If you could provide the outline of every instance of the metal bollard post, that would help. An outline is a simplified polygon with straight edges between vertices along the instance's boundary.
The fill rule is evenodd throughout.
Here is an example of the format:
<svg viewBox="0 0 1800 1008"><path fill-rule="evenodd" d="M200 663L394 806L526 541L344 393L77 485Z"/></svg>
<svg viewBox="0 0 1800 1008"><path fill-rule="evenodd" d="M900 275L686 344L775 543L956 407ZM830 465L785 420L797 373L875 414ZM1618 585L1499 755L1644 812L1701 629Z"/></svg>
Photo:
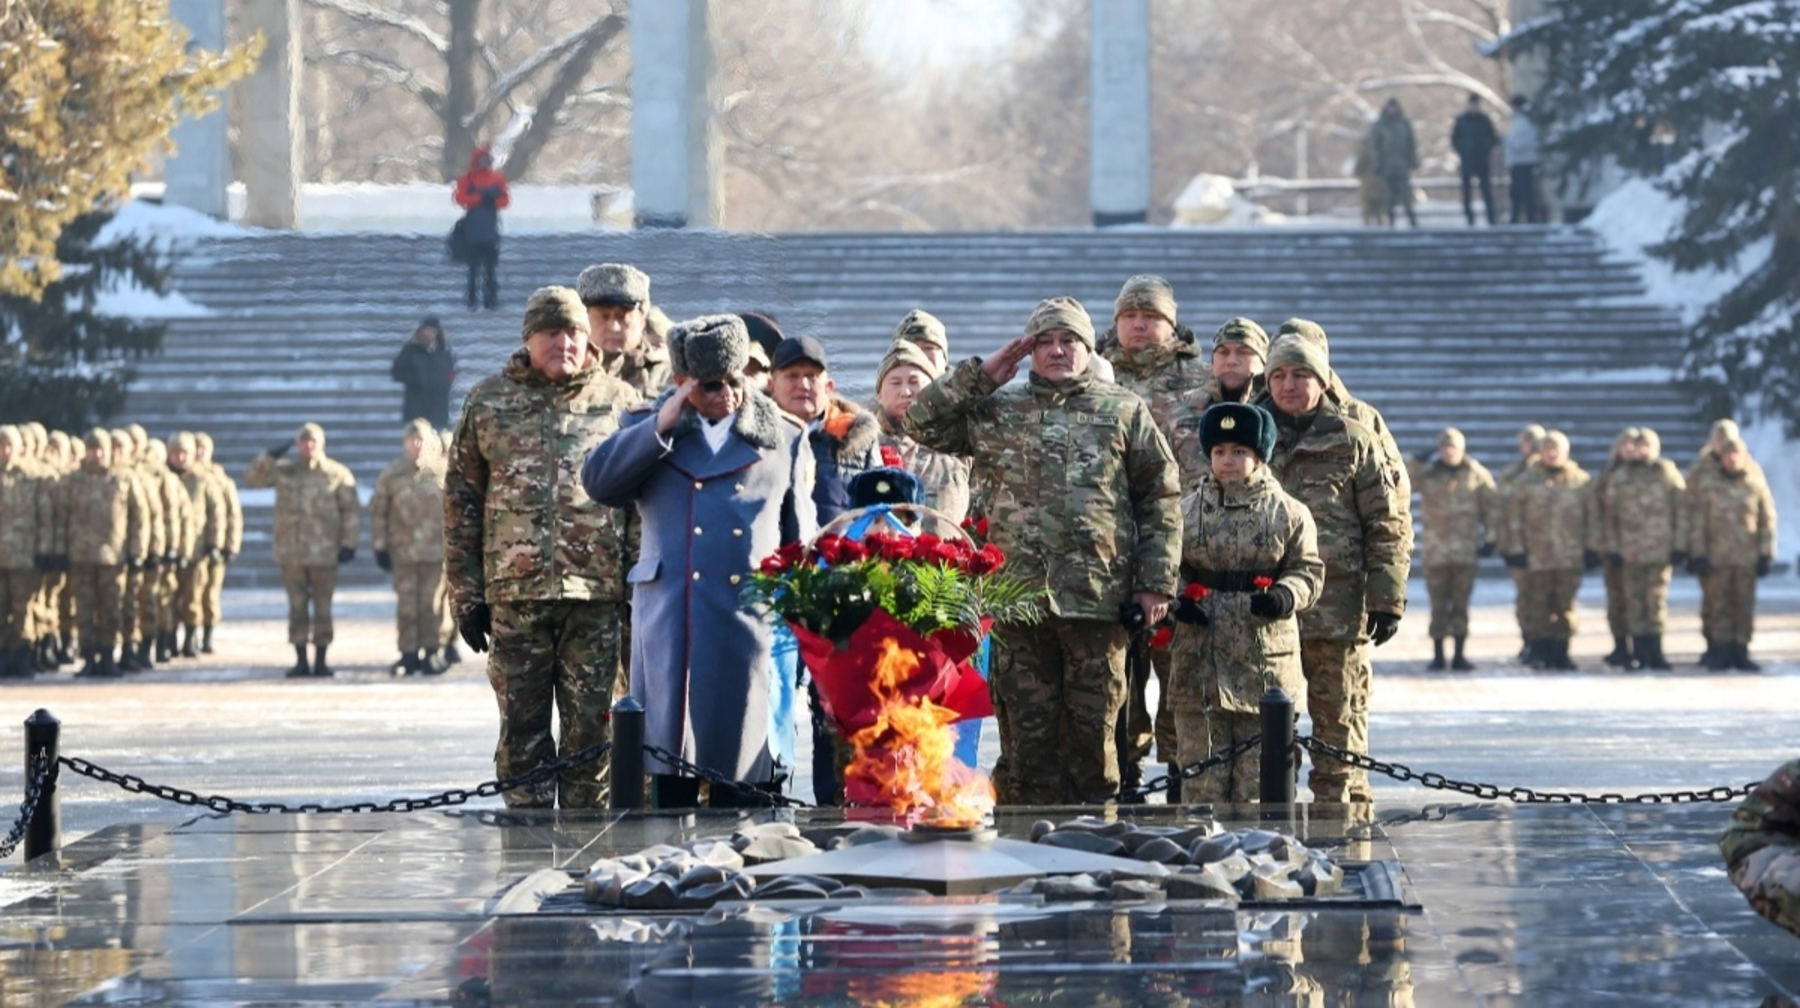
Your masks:
<svg viewBox="0 0 1800 1008"><path fill-rule="evenodd" d="M609 804L612 809L638 810L644 807L645 783L644 741L646 716L644 706L628 694L615 702L611 709L611 731L612 737L610 795Z"/></svg>
<svg viewBox="0 0 1800 1008"><path fill-rule="evenodd" d="M1268 690L1260 702L1261 730L1260 763L1260 801L1266 805L1291 805L1295 802L1297 770L1294 759L1295 739L1295 712L1293 700L1279 688Z"/></svg>
<svg viewBox="0 0 1800 1008"><path fill-rule="evenodd" d="M44 709L39 709L25 720L25 769L27 783L31 780L39 754L47 758L49 769L44 786L24 837L23 857L26 862L60 849L60 799L56 788L60 721Z"/></svg>

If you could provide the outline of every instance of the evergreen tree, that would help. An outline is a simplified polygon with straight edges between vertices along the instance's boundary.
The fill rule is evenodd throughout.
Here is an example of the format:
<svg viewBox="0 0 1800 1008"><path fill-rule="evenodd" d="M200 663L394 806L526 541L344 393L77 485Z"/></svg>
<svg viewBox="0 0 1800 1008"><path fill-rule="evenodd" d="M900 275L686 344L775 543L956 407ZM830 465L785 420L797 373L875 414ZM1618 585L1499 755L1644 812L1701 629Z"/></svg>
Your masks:
<svg viewBox="0 0 1800 1008"><path fill-rule="evenodd" d="M1592 163L1610 155L1686 204L1684 217L1667 239L1649 250L1682 271L1708 267L1740 270L1742 280L1708 308L1690 333L1684 365L1688 377L1742 414L1780 416L1791 435L1800 436L1800 95L1800 0L1547 0L1548 16L1523 26L1507 42L1514 47L1534 49L1548 56L1550 78L1535 102L1551 148L1573 163Z"/></svg>

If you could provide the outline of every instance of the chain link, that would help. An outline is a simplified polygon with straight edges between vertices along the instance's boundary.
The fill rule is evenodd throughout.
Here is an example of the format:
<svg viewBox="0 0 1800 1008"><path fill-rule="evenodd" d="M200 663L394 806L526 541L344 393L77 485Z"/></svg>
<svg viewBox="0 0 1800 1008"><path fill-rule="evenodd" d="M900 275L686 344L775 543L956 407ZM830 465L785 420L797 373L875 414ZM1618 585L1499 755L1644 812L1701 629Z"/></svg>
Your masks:
<svg viewBox="0 0 1800 1008"><path fill-rule="evenodd" d="M791 798L778 792L769 791L750 783L732 779L719 772L701 767L663 748L647 744L643 747L646 754L655 757L687 776L698 778L706 781L715 787L722 787L740 796L766 806L785 808L811 808L815 807L803 801Z"/></svg>
<svg viewBox="0 0 1800 1008"><path fill-rule="evenodd" d="M1336 747L1310 736L1298 738L1300 745L1314 755L1402 781L1413 781L1427 788L1458 792L1489 801L1504 800L1520 804L1678 804L1729 801L1746 796L1760 782L1753 782L1740 787L1718 786L1709 789L1627 795L1611 792L1592 795L1577 791L1539 791L1526 787L1503 788L1494 784L1460 781L1435 772L1418 772L1402 764L1386 762Z"/></svg>
<svg viewBox="0 0 1800 1008"><path fill-rule="evenodd" d="M36 809L43 796L53 784L55 766L49 759L46 751L40 750L33 760L32 771L14 825L0 842L0 859L10 857L22 841L35 815Z"/></svg>
<svg viewBox="0 0 1800 1008"><path fill-rule="evenodd" d="M187 789L150 783L135 775L118 773L77 757L59 757L59 763L76 773L101 782L115 785L129 792L144 794L177 804L205 808L219 813L280 814L326 813L337 814L398 813L435 809L461 805L473 799L495 797L504 792L534 785L557 777L562 771L592 763L610 751L611 743L597 743L555 761L543 764L515 777L487 781L471 789L456 788L418 798L403 797L383 803L364 802L336 805L309 803L293 806L271 802L252 803L216 795L203 795Z"/></svg>
<svg viewBox="0 0 1800 1008"><path fill-rule="evenodd" d="M1167 791L1177 779L1184 781L1194 779L1208 770L1231 763L1244 754L1260 746L1261 741L1260 734L1241 741L1222 751L1181 769L1178 778L1165 774L1151 779L1136 788L1122 790L1114 799L1122 803L1140 802L1150 794Z"/></svg>

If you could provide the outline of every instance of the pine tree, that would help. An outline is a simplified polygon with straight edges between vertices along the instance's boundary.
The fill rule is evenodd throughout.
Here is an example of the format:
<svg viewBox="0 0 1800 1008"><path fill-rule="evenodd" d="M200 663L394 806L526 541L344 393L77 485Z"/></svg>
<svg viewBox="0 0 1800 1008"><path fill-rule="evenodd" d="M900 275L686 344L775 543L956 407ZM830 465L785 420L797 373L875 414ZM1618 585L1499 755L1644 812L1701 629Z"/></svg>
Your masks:
<svg viewBox="0 0 1800 1008"><path fill-rule="evenodd" d="M1541 51L1549 57L1549 81L1535 101L1551 148L1576 164L1611 156L1687 205L1673 234L1649 250L1679 269L1736 268L1742 280L1708 308L1689 334L1683 369L1696 386L1710 386L1741 415L1781 416L1791 436L1800 436L1800 103L1800 0L1548 0L1549 15L1514 32L1507 45Z"/></svg>

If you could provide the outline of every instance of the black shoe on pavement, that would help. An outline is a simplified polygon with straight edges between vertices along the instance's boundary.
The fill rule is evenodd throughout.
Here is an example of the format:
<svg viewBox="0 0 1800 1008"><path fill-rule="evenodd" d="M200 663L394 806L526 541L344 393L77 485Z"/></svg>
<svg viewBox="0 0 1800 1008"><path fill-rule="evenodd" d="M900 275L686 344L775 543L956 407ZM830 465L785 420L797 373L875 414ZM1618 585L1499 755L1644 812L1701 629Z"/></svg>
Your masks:
<svg viewBox="0 0 1800 1008"><path fill-rule="evenodd" d="M327 645L319 645L314 647L314 661L312 667L312 676L329 678L335 675L334 670L326 662Z"/></svg>
<svg viewBox="0 0 1800 1008"><path fill-rule="evenodd" d="M446 666L452 666L461 663L464 659L455 642L451 641L444 649L443 656L443 661Z"/></svg>
<svg viewBox="0 0 1800 1008"><path fill-rule="evenodd" d="M202 629L202 634L198 649L201 654L214 654L213 639L213 625L207 624Z"/></svg>
<svg viewBox="0 0 1800 1008"><path fill-rule="evenodd" d="M1170 781L1166 794L1166 800L1168 805L1180 805L1182 801L1183 779L1181 775L1182 768L1179 763L1167 763L1165 767L1165 772Z"/></svg>
<svg viewBox="0 0 1800 1008"><path fill-rule="evenodd" d="M1733 656L1732 667L1738 670L1753 672L1761 672L1760 664L1752 660L1749 654L1747 643L1739 643L1733 646Z"/></svg>
<svg viewBox="0 0 1800 1008"><path fill-rule="evenodd" d="M1474 671L1474 665L1465 658L1465 648L1466 638L1457 636L1454 640L1454 653L1451 661L1450 668L1455 671Z"/></svg>
<svg viewBox="0 0 1800 1008"><path fill-rule="evenodd" d="M1447 668L1444 652L1444 639L1440 638L1433 638L1433 647L1434 655L1428 666L1429 671L1443 671Z"/></svg>
<svg viewBox="0 0 1800 1008"><path fill-rule="evenodd" d="M436 649L427 649L419 659L419 670L423 675L436 676L444 674L448 668L448 664Z"/></svg>
<svg viewBox="0 0 1800 1008"><path fill-rule="evenodd" d="M197 658L199 653L196 643L197 636L195 626L188 625L183 627L179 653L181 657L190 659Z"/></svg>
<svg viewBox="0 0 1800 1008"><path fill-rule="evenodd" d="M304 678L311 676L311 670L307 661L305 645L301 644L294 645L296 657L296 664L285 673L285 678Z"/></svg>
<svg viewBox="0 0 1800 1008"><path fill-rule="evenodd" d="M1631 648L1626 637L1614 635L1615 648L1602 660L1607 666L1627 669L1632 668L1633 657Z"/></svg>

